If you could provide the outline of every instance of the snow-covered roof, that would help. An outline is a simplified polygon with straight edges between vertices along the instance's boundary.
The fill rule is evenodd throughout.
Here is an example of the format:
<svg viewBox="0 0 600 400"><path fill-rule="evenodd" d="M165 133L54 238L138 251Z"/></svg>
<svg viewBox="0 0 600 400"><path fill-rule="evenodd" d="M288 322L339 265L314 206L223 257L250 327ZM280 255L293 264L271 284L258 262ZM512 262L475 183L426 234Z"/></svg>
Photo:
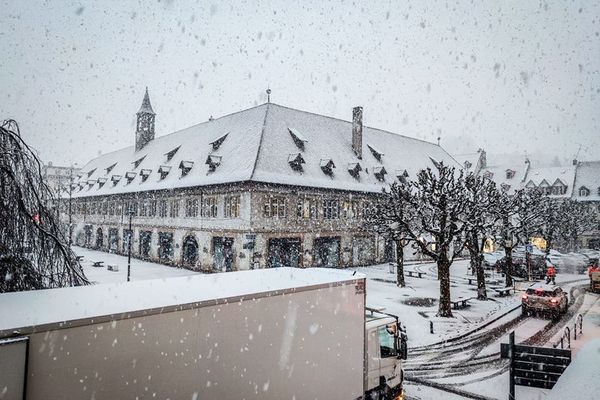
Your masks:
<svg viewBox="0 0 600 400"><path fill-rule="evenodd" d="M596 161L592 162L581 162L577 164L576 171L575 180L572 197L573 198L580 201L600 201L600 161ZM586 187L589 191L589 196L580 196L579 191L581 187Z"/></svg>
<svg viewBox="0 0 600 400"><path fill-rule="evenodd" d="M84 197L250 181L367 192L379 192L393 180L393 176L381 181L373 174L373 167L384 166L386 171L406 170L412 178L422 169L434 166L433 160L449 165L460 167L444 149L432 143L369 127L363 127L363 146L362 159L358 159L352 149L352 122L337 119L285 107L271 103L262 105L199 124L168 135L155 138L138 151L132 146L97 157L82 168L82 181L95 180L105 175L106 168L114 165L110 175L123 175L127 172L149 169L153 172L144 182L139 174L130 184L125 179L114 185L85 185L73 197ZM330 159L338 166L351 164L359 162L363 169L357 179L341 168L329 175L322 170L320 162L325 159ZM162 166L179 166L182 160L194 162L193 167L185 176L171 172L161 180L157 169ZM291 168L288 162L288 155L299 152L293 136L299 137L303 145L302 157L305 162L300 173ZM220 157L220 165L211 173L205 162L210 156ZM367 147L385 149L386 155L378 160ZM178 151L167 162L165 154L179 147ZM213 141L224 137L217 150L213 149Z"/></svg>
<svg viewBox="0 0 600 400"><path fill-rule="evenodd" d="M461 166L466 172L472 172L476 173L476 169L478 166L481 154L480 152L474 152L476 153L456 154L453 155L454 158Z"/></svg>
<svg viewBox="0 0 600 400"><path fill-rule="evenodd" d="M570 197L573 189L573 183L575 179L575 166L568 166L564 167L531 167L525 179L525 185L532 183L536 187L566 186L566 192L561 195L556 195L552 193L548 194L552 197Z"/></svg>
<svg viewBox="0 0 600 400"><path fill-rule="evenodd" d="M151 309L159 310L187 304L207 302L213 303L219 300L256 294L294 290L309 287L343 284L365 278L363 274L348 271L320 268L300 269L299 268L278 268L233 272L207 275L203 274L164 279L157 279L115 284L102 284L89 286L19 292L0 294L0 337L9 336L15 330L48 324L59 323L113 315L116 320L122 318L122 314Z"/></svg>
<svg viewBox="0 0 600 400"><path fill-rule="evenodd" d="M481 170L479 174L495 182L498 188L510 194L514 194L518 190L524 187L525 182L524 181L526 177L528 169L528 163L525 162L517 164L511 163L487 166ZM511 174L507 174L507 172L514 172Z"/></svg>

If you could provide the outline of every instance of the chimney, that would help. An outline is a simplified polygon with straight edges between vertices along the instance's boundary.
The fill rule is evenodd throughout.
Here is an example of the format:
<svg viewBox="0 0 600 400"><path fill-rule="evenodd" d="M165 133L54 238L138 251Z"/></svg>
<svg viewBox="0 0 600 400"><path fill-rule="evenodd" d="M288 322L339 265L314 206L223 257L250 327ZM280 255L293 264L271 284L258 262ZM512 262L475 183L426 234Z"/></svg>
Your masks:
<svg viewBox="0 0 600 400"><path fill-rule="evenodd" d="M352 148L354 152L359 159L362 159L362 136L363 126L362 117L363 111L361 106L353 107L352 135Z"/></svg>
<svg viewBox="0 0 600 400"><path fill-rule="evenodd" d="M574 160L572 162L573 166L577 166L578 162L576 159L572 159Z"/></svg>

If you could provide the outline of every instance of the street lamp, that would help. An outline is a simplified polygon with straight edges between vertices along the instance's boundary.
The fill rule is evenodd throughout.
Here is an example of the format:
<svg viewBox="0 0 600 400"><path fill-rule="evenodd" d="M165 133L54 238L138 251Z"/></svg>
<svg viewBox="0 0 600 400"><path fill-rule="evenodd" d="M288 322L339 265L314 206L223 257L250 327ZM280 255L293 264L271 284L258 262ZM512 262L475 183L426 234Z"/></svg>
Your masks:
<svg viewBox="0 0 600 400"><path fill-rule="evenodd" d="M133 235L132 226L133 207L130 205L128 208L129 221L128 240L128 255L127 276L127 282L131 281L130 280L131 257L131 252Z"/></svg>

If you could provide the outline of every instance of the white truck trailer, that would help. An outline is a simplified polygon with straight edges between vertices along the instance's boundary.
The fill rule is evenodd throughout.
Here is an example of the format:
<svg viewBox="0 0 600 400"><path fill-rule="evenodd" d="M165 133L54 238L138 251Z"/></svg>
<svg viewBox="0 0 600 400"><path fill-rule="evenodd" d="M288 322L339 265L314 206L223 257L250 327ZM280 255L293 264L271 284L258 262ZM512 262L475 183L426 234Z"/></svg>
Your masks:
<svg viewBox="0 0 600 400"><path fill-rule="evenodd" d="M5 399L220 399L338 399L375 398L382 393L389 398L402 398L402 378L401 359L406 355L406 338L395 316L365 309L365 277L341 270L276 268L271 269L101 285L0 294L0 398Z"/></svg>

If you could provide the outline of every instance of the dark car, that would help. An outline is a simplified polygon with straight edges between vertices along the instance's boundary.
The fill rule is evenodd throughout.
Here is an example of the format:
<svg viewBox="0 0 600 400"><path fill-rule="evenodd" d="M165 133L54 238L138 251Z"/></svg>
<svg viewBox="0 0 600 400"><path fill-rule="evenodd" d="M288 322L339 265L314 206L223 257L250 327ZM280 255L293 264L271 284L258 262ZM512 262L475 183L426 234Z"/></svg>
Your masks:
<svg viewBox="0 0 600 400"><path fill-rule="evenodd" d="M540 314L549 316L554 319L558 318L567 311L569 304L568 294L562 290L559 286L537 283L528 288L522 298L522 315Z"/></svg>

